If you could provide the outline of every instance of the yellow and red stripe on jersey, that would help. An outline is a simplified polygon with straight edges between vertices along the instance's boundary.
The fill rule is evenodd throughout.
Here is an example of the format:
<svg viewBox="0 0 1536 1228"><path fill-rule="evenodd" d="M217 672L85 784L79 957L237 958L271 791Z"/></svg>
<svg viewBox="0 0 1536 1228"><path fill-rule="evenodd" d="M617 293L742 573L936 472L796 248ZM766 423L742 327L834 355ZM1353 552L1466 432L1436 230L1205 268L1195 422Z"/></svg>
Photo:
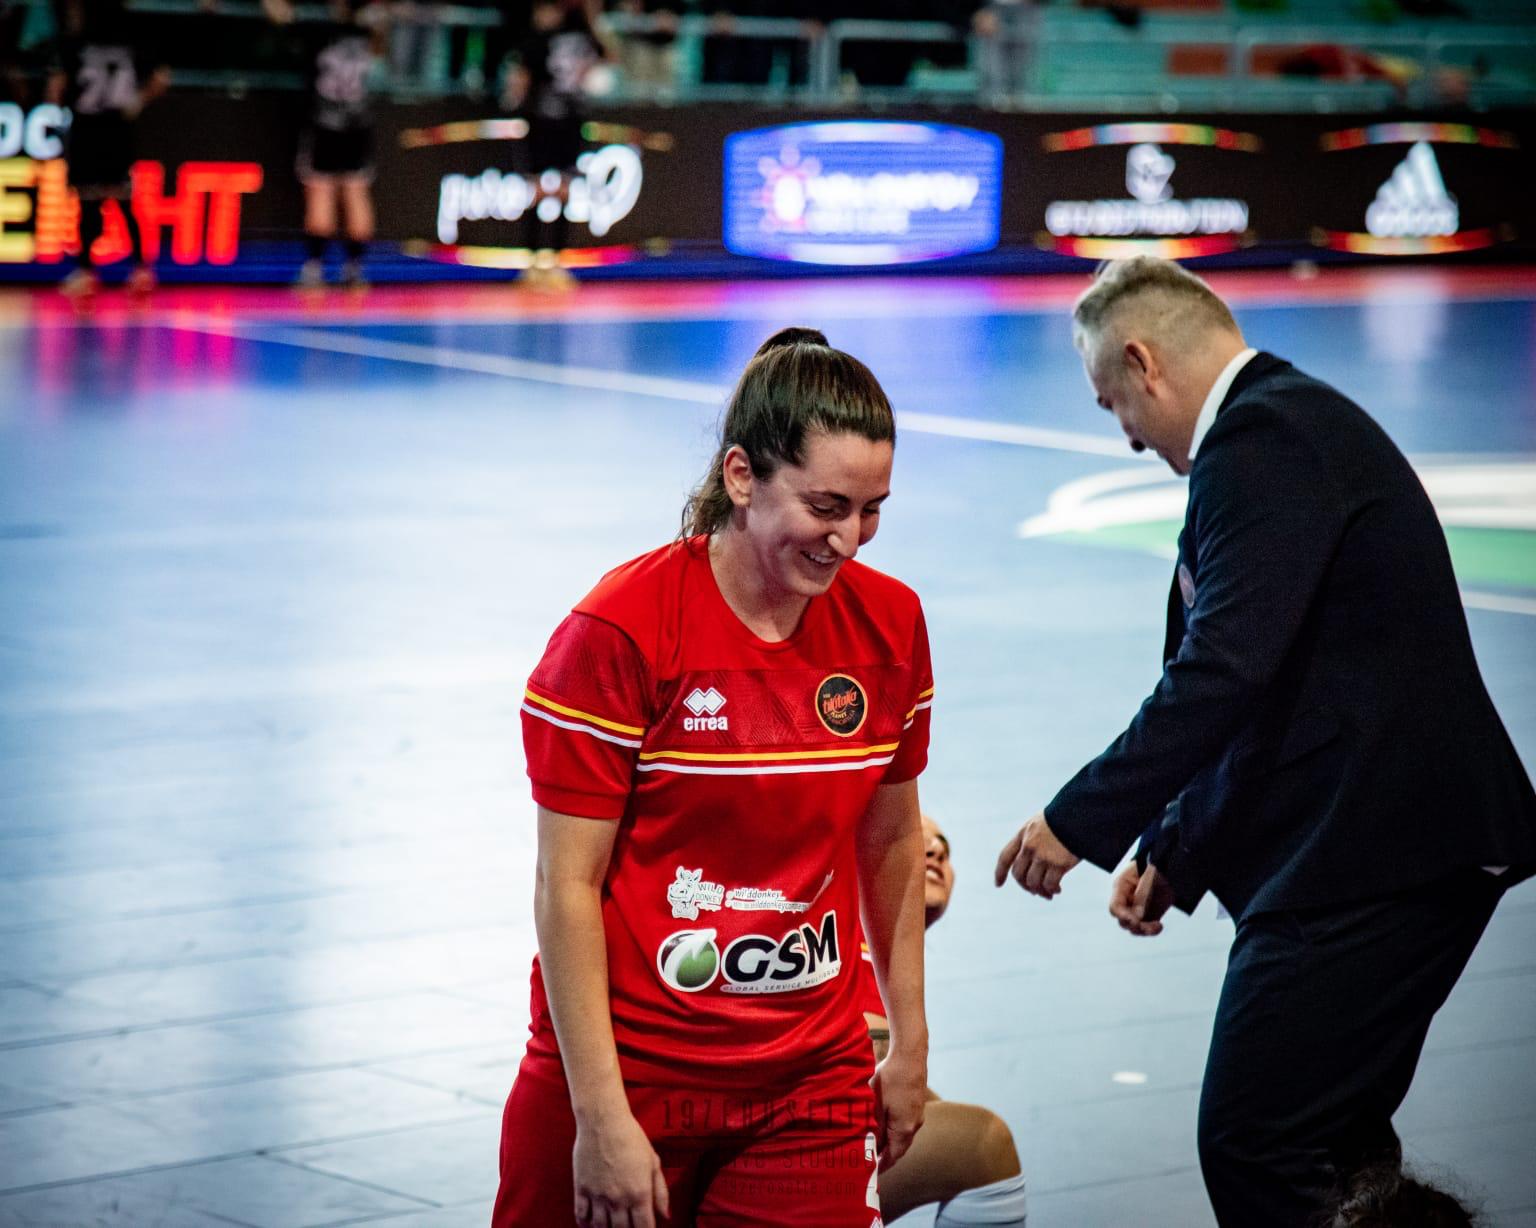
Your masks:
<svg viewBox="0 0 1536 1228"><path fill-rule="evenodd" d="M559 703L527 687L522 708L523 712L565 729L587 734L601 740L632 748L640 748L645 731L644 727L633 726L611 720Z"/></svg>
<svg viewBox="0 0 1536 1228"><path fill-rule="evenodd" d="M910 728L918 711L931 708L935 688L931 686L919 694L918 700L914 706L904 717L903 732Z"/></svg>
<svg viewBox="0 0 1536 1228"><path fill-rule="evenodd" d="M891 763L900 744L890 743L862 744L824 749L717 752L665 749L641 752L636 770L643 772L660 771L700 775L757 775L852 771L885 766Z"/></svg>

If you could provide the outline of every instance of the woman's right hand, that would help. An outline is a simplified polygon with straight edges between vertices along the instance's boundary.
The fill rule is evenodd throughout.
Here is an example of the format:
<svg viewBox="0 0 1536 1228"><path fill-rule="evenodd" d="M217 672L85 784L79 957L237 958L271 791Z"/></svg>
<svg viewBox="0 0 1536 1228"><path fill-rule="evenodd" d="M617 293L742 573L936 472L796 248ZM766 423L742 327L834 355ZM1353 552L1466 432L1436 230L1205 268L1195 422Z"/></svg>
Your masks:
<svg viewBox="0 0 1536 1228"><path fill-rule="evenodd" d="M586 1228L656 1228L657 1216L670 1217L668 1189L659 1158L633 1114L624 1111L602 1122L578 1126L573 1158L576 1222Z"/></svg>

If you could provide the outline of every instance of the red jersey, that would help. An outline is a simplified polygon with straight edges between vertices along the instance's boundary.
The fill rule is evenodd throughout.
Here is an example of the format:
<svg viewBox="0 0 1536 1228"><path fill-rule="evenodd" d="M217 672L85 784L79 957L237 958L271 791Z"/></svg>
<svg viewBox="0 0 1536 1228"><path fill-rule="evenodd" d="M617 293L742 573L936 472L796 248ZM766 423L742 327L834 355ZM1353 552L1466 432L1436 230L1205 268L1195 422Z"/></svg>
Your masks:
<svg viewBox="0 0 1536 1228"><path fill-rule="evenodd" d="M758 1088L841 1063L868 1066L868 1034L859 1008L859 922L855 830L880 784L914 779L926 764L932 679L925 625L917 596L901 583L856 562L845 563L826 594L811 600L795 633L783 642L764 642L728 607L714 579L705 537L653 551L611 572L557 629L524 694L523 734L535 801L554 812L621 822L602 894L612 1020L622 1072L630 1082ZM534 961L530 1054L557 1055L538 959Z"/></svg>

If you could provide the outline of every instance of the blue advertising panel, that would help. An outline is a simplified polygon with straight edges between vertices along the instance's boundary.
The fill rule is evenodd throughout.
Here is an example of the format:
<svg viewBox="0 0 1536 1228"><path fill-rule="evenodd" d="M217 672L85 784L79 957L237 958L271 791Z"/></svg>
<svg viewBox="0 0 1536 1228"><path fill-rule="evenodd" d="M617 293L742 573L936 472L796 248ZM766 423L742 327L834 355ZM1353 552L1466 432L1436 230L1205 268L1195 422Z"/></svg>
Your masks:
<svg viewBox="0 0 1536 1228"><path fill-rule="evenodd" d="M841 121L794 124L735 133L725 140L723 243L738 254L815 264L870 266L911 263L992 249L999 241L1003 145L996 134L949 125L872 121Z"/></svg>

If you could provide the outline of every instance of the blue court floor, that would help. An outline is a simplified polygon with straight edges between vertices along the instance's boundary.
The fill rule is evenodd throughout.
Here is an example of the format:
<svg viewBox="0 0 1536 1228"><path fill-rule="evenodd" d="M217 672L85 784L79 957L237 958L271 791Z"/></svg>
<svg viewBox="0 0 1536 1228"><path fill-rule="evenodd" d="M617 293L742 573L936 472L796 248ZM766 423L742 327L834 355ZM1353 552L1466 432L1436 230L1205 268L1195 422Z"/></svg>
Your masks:
<svg viewBox="0 0 1536 1228"><path fill-rule="evenodd" d="M913 279L654 288L590 286L562 299L491 287L300 299L267 291L177 291L143 308L109 297L83 315L50 294L0 293L0 1225L308 1228L321 1225L483 1226L495 1188L499 1113L526 1035L534 819L518 743L521 684L561 615L610 566L671 538L730 383L761 338L784 323L816 324L880 375L900 414L894 497L865 558L920 591L933 637L938 690L924 803L950 831L960 878L952 910L928 938L933 1085L943 1096L992 1106L1013 1128L1030 1186L1032 1228L1203 1228L1211 1223L1195 1161L1194 1106L1230 929L1209 903L1153 940L1131 940L1106 915L1108 877L1085 866L1050 905L989 883L998 847L1120 729L1158 677L1163 609L1184 488L1154 462L1134 457L1090 395L1070 345L1066 307L1082 282ZM1375 414L1415 461L1446 523L1484 676L1528 766L1536 756L1536 275L1516 269L1217 276L1251 341L1336 384ZM1398 1124L1412 1164L1482 1206L1491 1225L1536 1225L1536 883L1511 890L1435 1028Z"/></svg>

